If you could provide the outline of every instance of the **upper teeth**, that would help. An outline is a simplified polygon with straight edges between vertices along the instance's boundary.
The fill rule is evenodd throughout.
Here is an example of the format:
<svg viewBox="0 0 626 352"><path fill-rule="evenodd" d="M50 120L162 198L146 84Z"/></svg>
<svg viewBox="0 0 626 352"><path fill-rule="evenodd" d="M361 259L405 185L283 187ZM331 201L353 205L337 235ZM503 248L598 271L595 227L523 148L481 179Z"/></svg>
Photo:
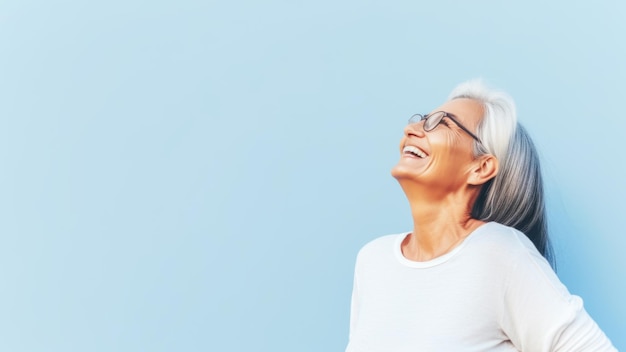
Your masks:
<svg viewBox="0 0 626 352"><path fill-rule="evenodd" d="M426 154L422 151L416 147L412 146L406 146L403 148L403 152L406 153L411 153L416 155L420 157L421 158L425 158L426 156Z"/></svg>

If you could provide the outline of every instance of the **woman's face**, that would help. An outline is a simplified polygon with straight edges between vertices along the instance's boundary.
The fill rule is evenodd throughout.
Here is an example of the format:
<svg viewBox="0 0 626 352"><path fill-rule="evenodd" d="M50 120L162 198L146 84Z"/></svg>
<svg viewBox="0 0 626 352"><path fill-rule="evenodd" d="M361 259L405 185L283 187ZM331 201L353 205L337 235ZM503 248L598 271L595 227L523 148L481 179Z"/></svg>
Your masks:
<svg viewBox="0 0 626 352"><path fill-rule="evenodd" d="M429 132L424 131L422 122L407 125L404 130L404 135L400 143L400 159L398 163L392 170L392 175L402 184L406 181L411 181L428 186L432 190L440 190L446 192L453 192L460 189L465 185L474 159L473 152L473 145L474 139L449 118L444 117L440 124ZM483 115L483 108L479 102L469 99L461 98L449 101L431 112L444 111L454 115L460 123L475 134L478 125Z"/></svg>

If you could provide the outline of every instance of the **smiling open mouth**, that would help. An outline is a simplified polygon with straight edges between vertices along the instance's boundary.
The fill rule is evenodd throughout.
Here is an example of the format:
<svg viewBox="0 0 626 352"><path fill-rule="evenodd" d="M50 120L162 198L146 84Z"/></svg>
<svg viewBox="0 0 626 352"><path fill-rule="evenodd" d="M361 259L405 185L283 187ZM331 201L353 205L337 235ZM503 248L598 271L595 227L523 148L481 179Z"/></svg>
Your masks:
<svg viewBox="0 0 626 352"><path fill-rule="evenodd" d="M424 158L428 155L418 148L414 146L405 146L403 149L403 153L406 154L408 154L416 156L420 158Z"/></svg>

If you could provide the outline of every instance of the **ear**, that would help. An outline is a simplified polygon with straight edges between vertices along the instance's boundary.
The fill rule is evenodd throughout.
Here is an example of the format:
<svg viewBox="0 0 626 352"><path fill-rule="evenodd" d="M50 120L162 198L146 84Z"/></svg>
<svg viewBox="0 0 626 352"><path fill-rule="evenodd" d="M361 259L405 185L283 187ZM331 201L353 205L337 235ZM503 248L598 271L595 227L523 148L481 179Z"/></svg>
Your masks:
<svg viewBox="0 0 626 352"><path fill-rule="evenodd" d="M497 175L499 169L499 165L498 161L496 157L490 154L486 154L476 158L473 165L468 178L468 184L477 186L485 183Z"/></svg>

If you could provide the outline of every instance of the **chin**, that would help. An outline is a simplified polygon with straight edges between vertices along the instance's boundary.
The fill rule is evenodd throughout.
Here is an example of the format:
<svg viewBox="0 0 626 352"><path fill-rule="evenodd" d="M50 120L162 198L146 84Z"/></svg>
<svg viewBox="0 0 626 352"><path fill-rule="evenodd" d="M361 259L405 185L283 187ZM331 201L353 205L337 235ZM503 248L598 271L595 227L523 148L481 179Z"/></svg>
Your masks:
<svg viewBox="0 0 626 352"><path fill-rule="evenodd" d="M400 184L403 189L405 186L414 185L420 185L429 187L428 185L433 181L427 168L424 167L424 166L416 168L415 165L407 164L401 161L393 167L392 167L390 172L391 176L395 178Z"/></svg>
<svg viewBox="0 0 626 352"><path fill-rule="evenodd" d="M415 171L410 169L403 165L399 164L398 164L391 168L391 175L398 180L405 179L411 179L415 178Z"/></svg>

